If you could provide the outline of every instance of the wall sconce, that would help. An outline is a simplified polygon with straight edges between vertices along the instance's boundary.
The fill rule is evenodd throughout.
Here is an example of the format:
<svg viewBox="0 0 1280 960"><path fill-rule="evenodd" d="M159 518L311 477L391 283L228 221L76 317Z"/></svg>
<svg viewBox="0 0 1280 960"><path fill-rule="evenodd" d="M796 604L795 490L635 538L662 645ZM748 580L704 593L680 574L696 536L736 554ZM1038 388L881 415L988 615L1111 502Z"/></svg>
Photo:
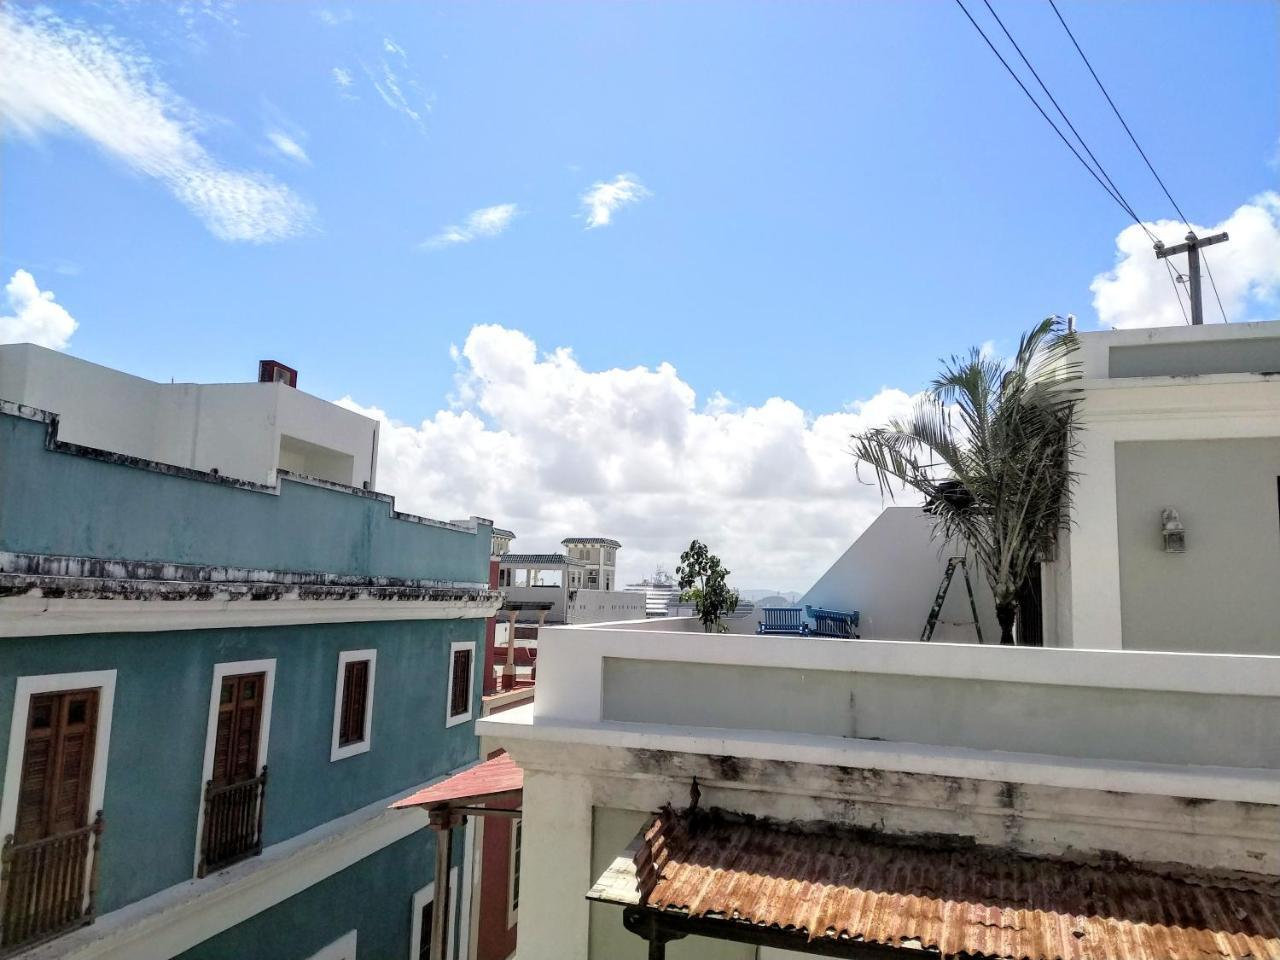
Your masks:
<svg viewBox="0 0 1280 960"><path fill-rule="evenodd" d="M1163 541L1163 548L1166 553L1184 553L1186 549L1185 534L1185 528L1176 509L1171 507L1167 507L1161 510L1161 526Z"/></svg>

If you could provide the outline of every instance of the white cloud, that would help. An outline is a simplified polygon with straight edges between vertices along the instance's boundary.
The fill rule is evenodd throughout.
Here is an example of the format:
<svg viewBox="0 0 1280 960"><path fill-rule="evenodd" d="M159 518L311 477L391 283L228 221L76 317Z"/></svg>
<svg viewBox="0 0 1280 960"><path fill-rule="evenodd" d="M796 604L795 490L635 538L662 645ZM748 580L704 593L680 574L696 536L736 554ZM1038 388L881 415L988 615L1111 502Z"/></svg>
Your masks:
<svg viewBox="0 0 1280 960"><path fill-rule="evenodd" d="M158 79L147 56L112 37L64 21L43 10L28 11L5 4L0 15L0 113L11 131L33 139L45 133L75 133L137 171L160 181L223 240L259 242L278 240L301 232L311 220L310 208L285 186L265 174L232 170L212 157L196 136L197 124L193 110Z"/></svg>
<svg viewBox="0 0 1280 960"><path fill-rule="evenodd" d="M1230 240L1204 249L1204 256L1210 267L1228 319L1232 322L1278 318L1277 299L1280 294L1280 193L1266 192L1240 207L1222 222L1209 226L1191 224L1198 236L1228 231ZM1136 223L1117 236L1117 264L1111 271L1096 276L1091 285L1094 306L1103 327L1126 328L1185 324L1185 320L1163 261L1156 260L1150 240ZM1152 233L1171 246L1184 240L1186 225L1168 220L1146 224ZM1205 322L1222 321L1207 272L1201 267ZM1188 268L1185 254L1170 258L1175 273L1186 275Z"/></svg>
<svg viewBox="0 0 1280 960"><path fill-rule="evenodd" d="M10 315L0 315L0 343L17 343L28 342L58 350L65 349L78 324L63 306L57 303L52 292L40 290L33 276L27 270L17 269L4 288Z"/></svg>
<svg viewBox="0 0 1280 960"><path fill-rule="evenodd" d="M366 73L376 91L387 106L411 119L419 128L423 127L422 111L430 109L430 103L422 93L420 86L415 78L411 74L403 78L387 60L380 60L381 73L378 74L366 67ZM389 40L385 40L383 45L392 48L405 60L404 51ZM411 102L406 89L415 96Z"/></svg>
<svg viewBox="0 0 1280 960"><path fill-rule="evenodd" d="M281 131L277 130L270 130L265 134L268 140L276 151L287 158L303 164L310 164L310 159L305 150L297 140Z"/></svg>
<svg viewBox="0 0 1280 960"><path fill-rule="evenodd" d="M611 181L600 181L592 185L580 198L585 211L588 229L604 226L610 224L614 211L651 196L650 192L643 186L633 174L623 173L618 175Z"/></svg>
<svg viewBox="0 0 1280 960"><path fill-rule="evenodd" d="M512 202L479 209L469 214L462 224L448 226L422 244L426 249L437 249L469 242L482 238L494 237L504 232L518 213L518 206Z"/></svg>
<svg viewBox="0 0 1280 960"><path fill-rule="evenodd" d="M332 74L335 84L341 88L349 88L353 82L352 74L346 69L339 67L333 67Z"/></svg>
<svg viewBox="0 0 1280 960"><path fill-rule="evenodd" d="M349 8L338 9L320 8L315 14L318 20L326 26L335 27L349 22L354 19L354 14Z"/></svg>
<svg viewBox="0 0 1280 960"><path fill-rule="evenodd" d="M553 550L564 535L600 534L621 539L624 578L650 574L659 563L671 570L691 538L700 537L725 560L738 587L804 590L882 509L878 490L858 481L848 449L848 434L907 411L913 399L900 390L884 389L868 401L813 417L789 400L774 397L757 406L738 406L715 394L703 405L672 365L589 371L565 348L540 356L534 342L522 332L494 325L474 327L456 355L458 378L454 404L416 425L394 422L382 411L347 398L338 402L380 420L379 487L397 495L400 508L433 516L484 515L517 532L520 551Z"/></svg>

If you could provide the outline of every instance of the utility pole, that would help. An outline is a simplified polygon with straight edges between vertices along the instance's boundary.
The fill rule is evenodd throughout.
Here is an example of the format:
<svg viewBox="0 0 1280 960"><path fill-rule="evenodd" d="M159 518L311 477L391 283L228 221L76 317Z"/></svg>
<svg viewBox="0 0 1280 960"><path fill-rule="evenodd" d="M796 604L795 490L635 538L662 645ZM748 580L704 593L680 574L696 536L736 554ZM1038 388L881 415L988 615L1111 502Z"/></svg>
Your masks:
<svg viewBox="0 0 1280 960"><path fill-rule="evenodd" d="M1203 311L1202 302L1199 249L1229 240L1227 232L1200 239L1192 232L1188 232L1183 243L1168 248L1159 240L1154 244L1155 256L1159 259L1186 252L1188 256L1188 275L1190 283L1189 295L1191 303L1191 325L1203 325Z"/></svg>

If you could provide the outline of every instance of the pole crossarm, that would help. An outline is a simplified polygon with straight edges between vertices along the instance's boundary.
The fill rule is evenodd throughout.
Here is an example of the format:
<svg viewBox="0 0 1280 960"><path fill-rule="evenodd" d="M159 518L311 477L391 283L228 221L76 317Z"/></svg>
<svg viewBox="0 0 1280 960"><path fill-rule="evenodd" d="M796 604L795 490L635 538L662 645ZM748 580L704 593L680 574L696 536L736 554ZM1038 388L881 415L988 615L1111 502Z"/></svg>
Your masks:
<svg viewBox="0 0 1280 960"><path fill-rule="evenodd" d="M1189 233L1185 242L1170 246L1165 245L1159 242L1155 245L1156 257L1163 258L1187 252L1196 247L1204 247L1227 241L1229 237L1228 233L1224 232L1200 239Z"/></svg>
<svg viewBox="0 0 1280 960"><path fill-rule="evenodd" d="M1229 240L1226 232L1199 239L1194 232L1188 232L1184 242L1170 247L1157 240L1154 246L1156 259L1165 258L1185 252L1188 257L1189 298L1191 303L1191 325L1203 325L1203 310L1200 265L1200 249Z"/></svg>

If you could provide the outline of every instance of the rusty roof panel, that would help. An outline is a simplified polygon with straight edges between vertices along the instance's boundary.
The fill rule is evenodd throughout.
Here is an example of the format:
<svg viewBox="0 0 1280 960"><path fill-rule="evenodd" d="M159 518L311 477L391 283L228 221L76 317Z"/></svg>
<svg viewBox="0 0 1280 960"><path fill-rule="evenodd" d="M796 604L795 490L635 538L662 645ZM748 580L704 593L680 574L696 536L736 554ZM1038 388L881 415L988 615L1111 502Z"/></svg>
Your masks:
<svg viewBox="0 0 1280 960"><path fill-rule="evenodd" d="M829 824L777 824L711 811L689 815L666 809L639 836L630 862L617 861L591 894L596 899L796 931L808 939L833 938L1019 960L1280 960L1280 881L1275 878L1206 878L1164 873L1127 864L1097 865L1034 857L1007 850L854 832ZM633 893L624 896L618 868L625 865Z"/></svg>
<svg viewBox="0 0 1280 960"><path fill-rule="evenodd" d="M466 803L481 803L500 795L522 790L523 772L504 751L488 760L478 763L398 801L391 804L391 808L457 806Z"/></svg>

